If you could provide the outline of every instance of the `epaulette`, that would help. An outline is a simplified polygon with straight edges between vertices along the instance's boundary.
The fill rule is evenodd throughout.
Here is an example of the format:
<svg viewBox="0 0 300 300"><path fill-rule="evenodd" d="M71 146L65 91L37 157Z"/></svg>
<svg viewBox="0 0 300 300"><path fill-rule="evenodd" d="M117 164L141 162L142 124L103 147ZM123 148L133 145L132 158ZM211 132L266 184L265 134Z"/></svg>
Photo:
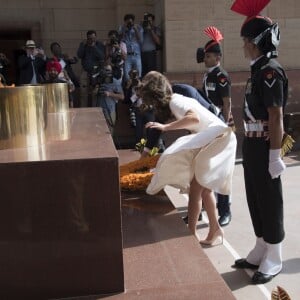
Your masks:
<svg viewBox="0 0 300 300"><path fill-rule="evenodd" d="M217 76L218 77L222 76L228 78L228 76L227 72L221 70L216 74Z"/></svg>

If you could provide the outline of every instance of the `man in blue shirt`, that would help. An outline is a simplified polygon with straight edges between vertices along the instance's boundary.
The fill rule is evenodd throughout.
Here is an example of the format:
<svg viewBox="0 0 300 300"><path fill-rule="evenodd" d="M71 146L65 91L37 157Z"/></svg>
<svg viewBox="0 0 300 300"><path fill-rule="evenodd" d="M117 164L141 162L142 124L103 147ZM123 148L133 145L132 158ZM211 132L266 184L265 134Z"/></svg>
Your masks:
<svg viewBox="0 0 300 300"><path fill-rule="evenodd" d="M124 24L119 28L119 32L121 36L121 40L125 42L127 49L127 57L125 61L124 68L124 79L126 83L129 78L129 71L132 69L137 69L140 78L142 74L141 51L141 46L143 42L143 30L142 26L134 23L135 17L133 14L126 14L124 17Z"/></svg>
<svg viewBox="0 0 300 300"><path fill-rule="evenodd" d="M154 25L155 16L150 13L144 13L143 27L144 31L142 49L142 53L141 57L142 61L142 77L150 71L157 70L157 48L161 46L161 31L159 27Z"/></svg>
<svg viewBox="0 0 300 300"><path fill-rule="evenodd" d="M111 65L107 65L105 68L106 75L102 78L100 78L99 88L96 99L96 106L101 107L111 133L113 133L113 128L115 124L116 120L116 106L118 101L124 101L124 95L121 83L119 79L113 77L112 73L112 69Z"/></svg>

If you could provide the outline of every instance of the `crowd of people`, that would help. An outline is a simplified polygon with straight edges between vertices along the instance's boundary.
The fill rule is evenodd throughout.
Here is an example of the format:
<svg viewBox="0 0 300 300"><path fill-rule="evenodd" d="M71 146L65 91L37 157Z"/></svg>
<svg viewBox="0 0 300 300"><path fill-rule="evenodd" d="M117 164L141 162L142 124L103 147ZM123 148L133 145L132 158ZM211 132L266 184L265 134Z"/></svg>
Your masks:
<svg viewBox="0 0 300 300"><path fill-rule="evenodd" d="M159 27L154 24L155 15L149 13L145 13L141 20L136 23L134 14L126 14L122 25L115 29L110 30L107 35L107 39L102 41L97 38L97 34L95 30L89 30L86 34L86 39L81 42L77 50L76 56L72 57L62 51L60 44L56 42L51 43L50 48L51 56L46 56L44 49L32 40L27 40L22 50L22 54L17 58L16 67L16 78L9 78L8 74L8 70L11 65L9 60L4 53L0 53L0 79L2 84L6 85L13 81L16 85L33 84L38 84L52 82L65 82L69 85L70 105L75 107L86 106L100 106L105 112L107 116L115 114L115 105L118 100L123 100L128 93L125 89L130 78L129 73L136 70L139 79L150 70L158 70L157 52L161 45L161 31ZM77 63L80 59L82 67L87 76L87 91L88 97L87 104L81 103L79 97L76 97L74 92L80 88L80 83L79 76L73 70L72 65ZM110 116L109 118L114 126L115 118ZM53 74L58 73L56 77ZM130 103L130 99L126 99Z"/></svg>
<svg viewBox="0 0 300 300"><path fill-rule="evenodd" d="M145 13L143 21L136 24L134 14L126 14L122 25L116 30L109 30L106 42L98 41L96 31L91 30L86 33L86 39L80 43L76 57L70 57L62 52L61 46L55 42L51 44L52 58L46 57L44 50L36 45L34 41L28 40L25 45L25 52L18 60L19 75L17 84L32 84L54 82L68 82L70 96L79 85L79 81L72 68L79 58L88 79L88 106L97 106L102 108L109 126L113 130L116 120L116 102L121 101L128 101L134 114L137 142L142 136L147 138L141 157L147 156L152 148L161 144L161 134L166 131L186 128L191 134L178 139L169 147L163 150L147 192L151 194L157 193L167 185L171 185L189 194L188 215L184 218L191 232L202 244L213 245L217 239L223 240L223 227L231 222L230 198L236 150L236 141L231 105L231 83L229 75L221 66L222 51L221 47L222 33L214 26L207 27L204 32L210 39L203 48L197 49L197 63L204 63L207 70L204 76L202 89L198 90L191 86L183 84L176 84L172 86L167 78L157 71L157 51L162 45L160 28L154 25L154 14ZM251 76L247 82L243 113L245 128L245 135L243 143L243 163L247 201L256 239L256 244L247 257L235 261L234 267L256 269L251 282L258 284L268 282L282 270L281 246L284 238L282 190L280 176L285 168L281 155L281 144L283 136L283 111L286 103L288 86L286 74L276 59L279 40L279 27L271 19L260 15L260 11L267 5L268 1L261 1L259 7L254 0L246 7L242 7L241 0L236 0L232 6L232 10L247 17L241 28L245 57L250 60ZM209 219L209 232L205 239L200 238L196 229L197 222L201 216L202 202ZM0 53L1 82L5 83L9 64L5 55ZM80 105L70 98L70 105Z"/></svg>
<svg viewBox="0 0 300 300"><path fill-rule="evenodd" d="M3 53L0 54L0 73L1 81L4 86L9 85L12 83L18 86L23 85L29 85L53 83L67 83L69 94L69 103L70 107L78 107L78 99L74 99L73 95L76 88L80 88L79 80L72 68L72 64L78 63L76 57L71 58L67 55L62 53L61 47L58 42L53 42L50 46L52 57L47 57L43 48L37 45L34 40L27 40L24 46L23 52L18 57L16 64L16 71L17 75L14 82L8 75L8 69L11 65L11 63Z"/></svg>

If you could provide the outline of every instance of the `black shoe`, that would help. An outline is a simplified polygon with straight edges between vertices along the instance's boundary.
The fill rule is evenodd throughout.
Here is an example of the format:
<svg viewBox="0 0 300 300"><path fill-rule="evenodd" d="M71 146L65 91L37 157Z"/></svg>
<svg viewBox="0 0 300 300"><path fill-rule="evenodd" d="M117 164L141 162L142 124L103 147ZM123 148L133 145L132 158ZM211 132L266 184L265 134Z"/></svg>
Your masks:
<svg viewBox="0 0 300 300"><path fill-rule="evenodd" d="M251 269L256 269L260 266L252 264L248 262L247 261L245 258L241 258L241 259L236 260L234 265L231 267L242 269L246 269L244 268Z"/></svg>
<svg viewBox="0 0 300 300"><path fill-rule="evenodd" d="M272 280L277 274L273 275L267 274L262 273L258 271L256 271L252 277L252 283L255 284L263 284L268 282Z"/></svg>
<svg viewBox="0 0 300 300"><path fill-rule="evenodd" d="M186 224L188 224L188 215L184 217L182 217L182 219ZM198 221L201 221L202 219L202 214L201 212L198 218Z"/></svg>
<svg viewBox="0 0 300 300"><path fill-rule="evenodd" d="M225 226L229 224L231 220L231 213L228 213L224 215L219 217L218 221L220 226Z"/></svg>

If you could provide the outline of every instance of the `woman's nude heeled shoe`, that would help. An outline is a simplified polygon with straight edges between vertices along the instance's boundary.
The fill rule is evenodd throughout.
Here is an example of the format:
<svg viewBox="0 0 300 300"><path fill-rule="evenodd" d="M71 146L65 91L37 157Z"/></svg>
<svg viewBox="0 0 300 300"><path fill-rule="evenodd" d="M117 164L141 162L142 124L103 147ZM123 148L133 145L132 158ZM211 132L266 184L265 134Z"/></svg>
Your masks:
<svg viewBox="0 0 300 300"><path fill-rule="evenodd" d="M219 228L214 234L212 238L210 240L204 239L206 240L200 240L200 244L205 245L212 246L217 239L220 238L221 240L221 244L223 244L223 241L224 233L222 229L223 228Z"/></svg>

